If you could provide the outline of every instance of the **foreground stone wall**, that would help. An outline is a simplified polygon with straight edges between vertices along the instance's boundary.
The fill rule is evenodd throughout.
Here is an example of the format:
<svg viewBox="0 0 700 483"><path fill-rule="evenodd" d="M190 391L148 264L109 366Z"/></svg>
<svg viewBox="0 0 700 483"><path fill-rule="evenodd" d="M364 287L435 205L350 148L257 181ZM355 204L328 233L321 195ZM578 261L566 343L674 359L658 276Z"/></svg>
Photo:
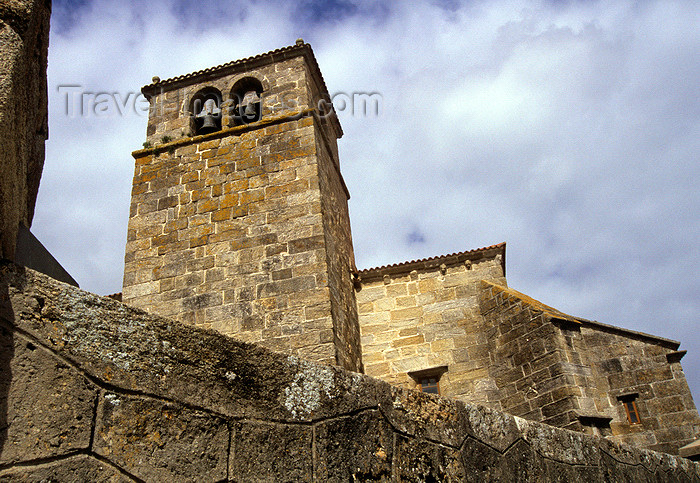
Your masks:
<svg viewBox="0 0 700 483"><path fill-rule="evenodd" d="M619 445L604 439L554 428L454 400L397 388L370 377L305 361L156 316L55 281L32 271L4 262L0 269L0 481L553 481L700 481L700 465L685 459Z"/></svg>
<svg viewBox="0 0 700 483"><path fill-rule="evenodd" d="M0 2L0 174L0 258L14 259L14 255L19 224L30 228L44 160L44 142L48 136L46 71L49 35L50 0L13 0Z"/></svg>

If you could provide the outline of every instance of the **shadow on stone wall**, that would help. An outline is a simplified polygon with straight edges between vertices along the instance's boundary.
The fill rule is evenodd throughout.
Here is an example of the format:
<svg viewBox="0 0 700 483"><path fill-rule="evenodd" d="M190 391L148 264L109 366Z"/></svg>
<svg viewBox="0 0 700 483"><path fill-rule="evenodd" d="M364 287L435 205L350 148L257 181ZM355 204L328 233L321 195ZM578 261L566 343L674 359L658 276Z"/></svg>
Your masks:
<svg viewBox="0 0 700 483"><path fill-rule="evenodd" d="M10 385L12 380L12 374L10 365L14 354L13 334L8 325L14 321L14 313L10 302L8 285L3 282L0 286L0 453L1 455L7 438L8 416L8 401Z"/></svg>

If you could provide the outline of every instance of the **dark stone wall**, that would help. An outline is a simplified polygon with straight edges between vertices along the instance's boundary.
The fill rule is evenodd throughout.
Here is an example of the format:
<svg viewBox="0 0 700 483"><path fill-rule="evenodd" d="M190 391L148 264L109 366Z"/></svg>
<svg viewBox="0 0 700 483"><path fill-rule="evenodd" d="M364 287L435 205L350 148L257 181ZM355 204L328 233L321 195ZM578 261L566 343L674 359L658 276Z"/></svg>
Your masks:
<svg viewBox="0 0 700 483"><path fill-rule="evenodd" d="M608 437L614 441L677 455L680 448L693 441L700 433L700 419L681 366L677 342L568 316L511 289L483 281L480 304L490 345L491 362L489 370L499 390L492 405L514 415L554 426ZM631 424L622 402L631 396L635 401L640 419L639 424Z"/></svg>
<svg viewBox="0 0 700 483"><path fill-rule="evenodd" d="M327 118L316 117L316 149L318 164L319 187L321 194L321 207L328 273L328 284L332 313L337 365L353 371L363 372L362 351L357 305L352 277L355 266L348 205L349 194L343 180L340 170L336 139L338 135Z"/></svg>
<svg viewBox="0 0 700 483"><path fill-rule="evenodd" d="M14 260L17 232L20 223L29 228L31 224L44 161L44 143L48 136L46 71L49 35L50 0L15 0L0 2L0 174L0 257Z"/></svg>
<svg viewBox="0 0 700 483"><path fill-rule="evenodd" d="M700 419L680 362L682 354L676 351L678 344L673 341L652 340L641 335L622 334L613 327L591 326L584 324L581 330L580 341L587 364L593 369L593 384L608 396L607 400L612 406L611 432L614 440L678 455L679 448L693 441L700 433ZM621 401L626 396L633 396L641 419L640 424L630 424Z"/></svg>
<svg viewBox="0 0 700 483"><path fill-rule="evenodd" d="M675 456L619 445L605 439L559 429L462 402L393 387L370 377L276 353L206 330L148 314L105 297L99 297L4 261L0 267L0 364L0 481L431 481L700 481L700 464Z"/></svg>
<svg viewBox="0 0 700 483"><path fill-rule="evenodd" d="M576 384L573 367L567 355L566 341L559 326L552 323L552 317L542 310L538 310L521 297L518 292L483 281L479 299L490 347L491 361L489 368L499 390L494 401L504 411L530 420L543 422L555 426L575 430L582 430L578 417L579 404L575 397L582 395Z"/></svg>

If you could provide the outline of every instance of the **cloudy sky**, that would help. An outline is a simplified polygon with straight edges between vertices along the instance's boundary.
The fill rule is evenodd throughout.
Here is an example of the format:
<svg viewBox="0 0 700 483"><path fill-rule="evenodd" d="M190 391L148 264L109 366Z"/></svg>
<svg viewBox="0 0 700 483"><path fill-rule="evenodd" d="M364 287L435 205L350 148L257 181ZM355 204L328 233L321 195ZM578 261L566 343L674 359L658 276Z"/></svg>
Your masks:
<svg viewBox="0 0 700 483"><path fill-rule="evenodd" d="M357 266L364 268L471 249L507 241L507 278L512 287L571 314L675 339L690 353L682 361L696 398L700 403L700 201L698 156L700 152L700 2L658 1L370 1L170 1L54 0L49 60L50 141L32 230L86 290L102 294L120 292L133 161L130 153L145 141L146 117L133 106L140 88L157 75L163 79L293 44L299 36L312 45L331 94L379 93L381 101L379 114L351 113L349 104L338 113L346 135L340 140L341 168L352 196L350 207ZM89 107L92 94L107 93L123 107L97 113ZM76 102L84 91L87 109L83 114Z"/></svg>

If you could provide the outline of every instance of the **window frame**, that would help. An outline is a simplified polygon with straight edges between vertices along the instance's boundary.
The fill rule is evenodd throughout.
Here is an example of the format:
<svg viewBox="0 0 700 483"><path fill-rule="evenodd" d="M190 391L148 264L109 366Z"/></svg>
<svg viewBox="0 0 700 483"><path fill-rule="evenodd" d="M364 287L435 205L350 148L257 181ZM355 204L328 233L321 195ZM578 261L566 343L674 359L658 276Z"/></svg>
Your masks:
<svg viewBox="0 0 700 483"><path fill-rule="evenodd" d="M415 381L415 389L426 394L431 394L442 395L440 384L441 377L447 372L448 366L445 365L417 371L408 372L408 375ZM425 384L424 380L434 379L436 383ZM437 392L425 391L426 385L429 389L434 387Z"/></svg>
<svg viewBox="0 0 700 483"><path fill-rule="evenodd" d="M421 392L436 394L440 395L440 383L439 385L440 378L433 376L424 376L420 377L418 382L417 387ZM434 391L428 390L425 389L433 389L434 387Z"/></svg>
<svg viewBox="0 0 700 483"><path fill-rule="evenodd" d="M622 404L627 418L628 424L633 425L638 425L642 424L642 422L638 407L636 401L638 398L638 393L619 396L617 398Z"/></svg>

